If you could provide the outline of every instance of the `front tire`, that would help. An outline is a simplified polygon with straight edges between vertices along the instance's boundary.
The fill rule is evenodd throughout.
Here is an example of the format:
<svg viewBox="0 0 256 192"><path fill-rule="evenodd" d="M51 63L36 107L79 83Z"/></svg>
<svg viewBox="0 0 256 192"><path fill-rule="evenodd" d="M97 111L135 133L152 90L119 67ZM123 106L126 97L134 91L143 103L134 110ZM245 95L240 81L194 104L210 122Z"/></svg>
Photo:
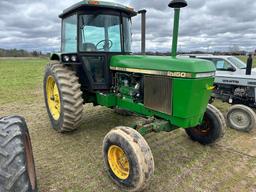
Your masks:
<svg viewBox="0 0 256 192"><path fill-rule="evenodd" d="M256 116L253 110L250 108L244 105L233 105L229 110L227 115L227 119L228 125L229 127L239 131L249 132L250 131L255 127L256 127Z"/></svg>
<svg viewBox="0 0 256 192"><path fill-rule="evenodd" d="M204 145L211 144L216 142L221 138L224 136L224 131L226 127L226 124L224 116L222 114L217 108L210 104L208 104L207 109L204 116L202 124L192 128L185 129L186 132L190 138L194 141L196 141Z"/></svg>
<svg viewBox="0 0 256 192"><path fill-rule="evenodd" d="M0 118L0 191L7 192L36 192L37 190L36 174L35 170L33 154L31 144L30 138L27 126L24 119L17 116L10 117Z"/></svg>
<svg viewBox="0 0 256 192"><path fill-rule="evenodd" d="M80 89L81 85L80 85L77 77L74 71L63 65L58 63L55 63L47 65L45 73L44 82L44 91L45 103L52 127L59 132L69 132L77 129L80 125L82 118L83 104L82 93Z"/></svg>
<svg viewBox="0 0 256 192"><path fill-rule="evenodd" d="M131 191L140 191L145 189L154 172L154 162L152 153L147 143L143 137L135 130L131 128L127 127L117 127L109 132L105 137L103 143L103 152L104 166L107 172L111 178L122 190Z"/></svg>

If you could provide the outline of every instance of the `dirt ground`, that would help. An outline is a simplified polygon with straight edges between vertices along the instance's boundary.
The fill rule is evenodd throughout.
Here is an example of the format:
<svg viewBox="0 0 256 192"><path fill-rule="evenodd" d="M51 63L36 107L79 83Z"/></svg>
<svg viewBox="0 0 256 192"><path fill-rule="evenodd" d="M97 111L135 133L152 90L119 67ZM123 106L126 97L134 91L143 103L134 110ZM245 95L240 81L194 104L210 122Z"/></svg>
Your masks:
<svg viewBox="0 0 256 192"><path fill-rule="evenodd" d="M138 117L125 117L117 115L111 110L101 107L92 107L90 104L85 106L82 126L79 130L71 134L63 135L56 133L50 126L41 94L39 90L38 95L38 100L33 103L23 105L19 103L7 104L1 107L0 117L9 114L19 114L24 116L27 120L32 139L40 191L44 192L59 191L118 191L115 185L114 186L103 170L102 165L101 147L104 136L111 128L120 125L129 125ZM155 175L147 191L237 191L256 191L256 130L249 134L237 132L228 128L225 137L222 141L213 146L203 146L190 140L182 129L169 133L152 134L145 136L153 152L156 168Z"/></svg>
<svg viewBox="0 0 256 192"><path fill-rule="evenodd" d="M0 116L4 116L14 114L19 114L26 118L29 128L32 140L39 186L41 192L67 192L71 191L78 192L112 192L119 191L117 187L113 184L104 171L101 152L102 141L106 133L116 126L133 124L132 123L139 118L134 116L128 117L123 117L104 107L94 107L89 104L84 106L83 120L82 125L79 130L73 133L64 135L55 132L50 126L44 103L42 88L42 79L35 81L35 86L31 87L25 91L18 90L14 99L8 99L0 105ZM204 146L190 140L182 129L180 129L169 133L150 134L145 137L151 148L154 156L155 164L155 174L149 186L145 191L149 192L170 191L180 192L187 191L195 191L202 192L213 191L256 192L256 128L250 133L243 133L227 128L225 136L219 143L211 146ZM216 101L215 105L225 113L228 106ZM43 75L43 69L37 74L39 77Z"/></svg>

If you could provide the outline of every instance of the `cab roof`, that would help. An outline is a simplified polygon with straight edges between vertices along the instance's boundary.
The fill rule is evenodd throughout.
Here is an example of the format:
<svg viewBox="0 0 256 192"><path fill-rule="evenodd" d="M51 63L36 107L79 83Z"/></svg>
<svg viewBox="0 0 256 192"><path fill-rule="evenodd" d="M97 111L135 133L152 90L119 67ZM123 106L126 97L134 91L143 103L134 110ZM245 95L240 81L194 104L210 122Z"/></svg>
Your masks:
<svg viewBox="0 0 256 192"><path fill-rule="evenodd" d="M125 13L132 17L137 15L137 13L132 7L126 6L116 3L112 2L108 2L97 0L84 0L79 2L64 10L62 14L59 15L60 18L63 18L70 14L71 14L77 11L84 10L87 8L104 8L108 9L117 10Z"/></svg>

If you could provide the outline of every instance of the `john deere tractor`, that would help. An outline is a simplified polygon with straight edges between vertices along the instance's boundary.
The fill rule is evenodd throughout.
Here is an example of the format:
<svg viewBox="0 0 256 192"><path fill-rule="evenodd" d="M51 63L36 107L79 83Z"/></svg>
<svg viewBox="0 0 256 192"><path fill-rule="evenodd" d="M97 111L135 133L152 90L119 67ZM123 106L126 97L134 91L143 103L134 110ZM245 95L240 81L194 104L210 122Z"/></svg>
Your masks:
<svg viewBox="0 0 256 192"><path fill-rule="evenodd" d="M214 79L215 68L212 62L198 59L186 59L176 58L179 22L180 8L187 6L186 0L172 0L168 6L175 9L172 55L167 57L138 55L132 55L131 50L131 19L138 14L133 8L114 3L91 0L84 0L63 11L60 16L62 23L61 53L55 53L51 55L51 62L46 68L44 80L44 88L45 102L52 127L57 131L62 133L75 130L80 126L82 119L83 104L91 103L114 109L124 110L145 117L141 122L135 122L129 127L119 126L110 131L105 137L103 143L103 156L105 168L112 180L124 190L137 191L144 189L152 176L154 171L154 160L149 146L143 136L149 133L164 131L169 132L178 128L184 128L191 139L203 144L210 144L216 142L223 134L225 123L223 116L214 106L208 104ZM140 12L145 17L145 10Z"/></svg>

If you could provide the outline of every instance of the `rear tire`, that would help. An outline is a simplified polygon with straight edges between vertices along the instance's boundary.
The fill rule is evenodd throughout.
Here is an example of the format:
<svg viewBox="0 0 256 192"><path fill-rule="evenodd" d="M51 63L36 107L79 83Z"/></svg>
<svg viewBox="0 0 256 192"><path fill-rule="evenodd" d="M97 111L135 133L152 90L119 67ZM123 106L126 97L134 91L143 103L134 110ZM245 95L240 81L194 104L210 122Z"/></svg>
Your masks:
<svg viewBox="0 0 256 192"><path fill-rule="evenodd" d="M17 116L11 117L0 118L0 191L7 192L33 192L37 191L36 173L35 170L34 161L31 144L29 133L24 119Z"/></svg>
<svg viewBox="0 0 256 192"><path fill-rule="evenodd" d="M224 116L222 114L217 108L210 104L208 104L207 109L204 116L203 122L201 125L191 128L185 129L186 132L190 138L194 141L196 141L204 145L211 144L216 142L221 138L224 136L225 128L226 128L226 124Z"/></svg>
<svg viewBox="0 0 256 192"><path fill-rule="evenodd" d="M103 143L103 152L104 166L107 172L113 181L123 190L128 191L141 191L146 188L153 174L154 170L154 162L152 153L147 143L143 137L135 130L131 128L127 127L117 127L109 132L105 137Z"/></svg>
<svg viewBox="0 0 256 192"><path fill-rule="evenodd" d="M247 132L251 131L255 126L256 128L256 115L252 109L251 108L244 105L233 105L229 110L227 114L227 118L228 126L233 129L240 131Z"/></svg>
<svg viewBox="0 0 256 192"><path fill-rule="evenodd" d="M83 104L82 93L80 89L81 85L80 85L77 77L74 71L63 65L58 63L55 63L47 65L45 73L44 84L44 92L45 102L47 110L52 126L56 131L61 132L69 132L75 130L80 126L82 118Z"/></svg>

